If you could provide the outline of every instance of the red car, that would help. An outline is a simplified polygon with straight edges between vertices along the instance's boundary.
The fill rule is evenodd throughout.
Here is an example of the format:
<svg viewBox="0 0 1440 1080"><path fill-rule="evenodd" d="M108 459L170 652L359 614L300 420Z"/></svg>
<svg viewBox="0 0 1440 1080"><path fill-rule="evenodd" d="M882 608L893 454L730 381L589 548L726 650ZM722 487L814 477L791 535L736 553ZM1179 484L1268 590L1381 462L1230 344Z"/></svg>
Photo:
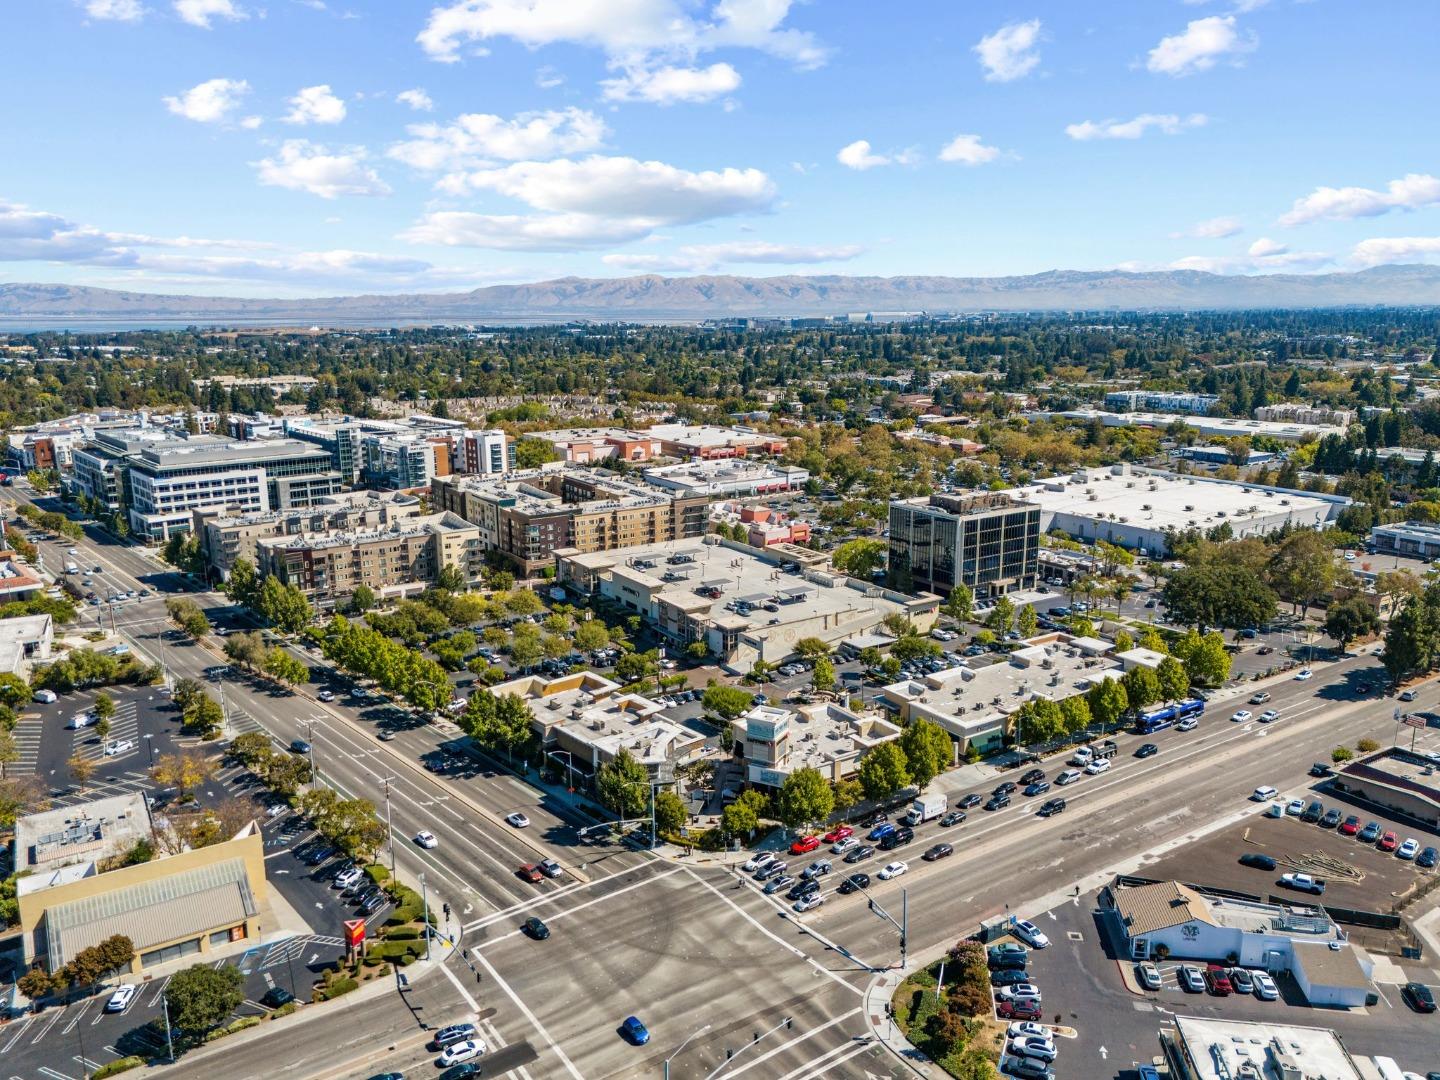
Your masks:
<svg viewBox="0 0 1440 1080"><path fill-rule="evenodd" d="M1338 831L1343 835L1349 836L1353 836L1357 834L1360 828L1360 819L1354 815L1349 815L1339 827Z"/></svg>
<svg viewBox="0 0 1440 1080"><path fill-rule="evenodd" d="M823 839L826 844L834 844L853 835L854 829L847 825L842 825L834 829L825 835Z"/></svg>
<svg viewBox="0 0 1440 1080"><path fill-rule="evenodd" d="M1219 965L1209 964L1204 973L1204 978L1207 988L1212 995L1219 996L1227 996L1233 992L1233 986L1227 969Z"/></svg>
<svg viewBox="0 0 1440 1080"><path fill-rule="evenodd" d="M523 864L517 871L518 875L524 880L531 883L538 883L542 881L543 876L542 872L537 864Z"/></svg>
<svg viewBox="0 0 1440 1080"><path fill-rule="evenodd" d="M807 836L799 838L793 842L790 848L791 855L803 855L816 850L821 846L821 841L819 837L815 836Z"/></svg>
<svg viewBox="0 0 1440 1080"><path fill-rule="evenodd" d="M1041 1015L1041 1006L1038 1002L1027 1000L1003 1001L996 1004L996 1014L998 1018L1009 1020L1030 1020L1039 1019Z"/></svg>
<svg viewBox="0 0 1440 1080"><path fill-rule="evenodd" d="M1386 852L1392 852L1399 846L1399 841L1396 833L1392 831L1386 831L1381 837L1377 843L1379 850Z"/></svg>

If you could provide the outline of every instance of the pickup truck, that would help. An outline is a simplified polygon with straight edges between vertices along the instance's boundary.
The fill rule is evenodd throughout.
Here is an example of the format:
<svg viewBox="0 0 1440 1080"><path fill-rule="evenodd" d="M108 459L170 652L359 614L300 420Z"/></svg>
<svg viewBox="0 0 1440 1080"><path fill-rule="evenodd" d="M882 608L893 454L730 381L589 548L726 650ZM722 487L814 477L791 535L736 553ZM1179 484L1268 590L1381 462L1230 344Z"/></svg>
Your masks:
<svg viewBox="0 0 1440 1080"><path fill-rule="evenodd" d="M1324 893L1326 885L1325 881L1304 873L1286 873L1281 876L1280 881L1282 885L1300 891L1317 895Z"/></svg>

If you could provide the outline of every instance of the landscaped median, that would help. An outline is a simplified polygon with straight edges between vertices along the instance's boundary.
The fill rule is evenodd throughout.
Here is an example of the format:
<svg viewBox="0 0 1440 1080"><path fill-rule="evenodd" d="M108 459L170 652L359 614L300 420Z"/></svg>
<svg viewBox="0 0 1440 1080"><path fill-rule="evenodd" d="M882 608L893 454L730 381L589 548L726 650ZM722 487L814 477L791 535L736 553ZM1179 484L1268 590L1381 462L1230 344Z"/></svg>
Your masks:
<svg viewBox="0 0 1440 1080"><path fill-rule="evenodd" d="M392 966L403 968L424 957L426 951L424 902L420 894L403 884L390 880L389 872L383 865L371 864L365 871L370 880L386 889L396 905L372 941L367 942L363 955L354 962L335 961L324 970L312 989L312 1002L332 1000L357 989L361 983L392 974ZM429 926L435 926L435 916L431 911Z"/></svg>
<svg viewBox="0 0 1440 1080"><path fill-rule="evenodd" d="M993 1018L992 993L984 948L968 941L957 944L946 957L909 975L896 990L891 1001L895 1023L913 1045L952 1076L967 1080L996 1080L999 1076L997 1065L1004 1040L1006 1026Z"/></svg>

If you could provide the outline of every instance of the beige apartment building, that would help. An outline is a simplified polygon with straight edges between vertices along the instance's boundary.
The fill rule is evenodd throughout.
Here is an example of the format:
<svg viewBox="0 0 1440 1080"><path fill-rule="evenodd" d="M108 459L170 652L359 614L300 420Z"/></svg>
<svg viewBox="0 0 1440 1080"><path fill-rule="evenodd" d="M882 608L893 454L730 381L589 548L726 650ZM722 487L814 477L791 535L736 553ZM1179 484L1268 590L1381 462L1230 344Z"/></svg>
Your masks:
<svg viewBox="0 0 1440 1080"><path fill-rule="evenodd" d="M480 528L447 511L395 523L384 529L258 540L257 568L261 575L273 575L285 583L297 586L316 604L325 608L347 598L362 584L382 598L418 593L436 582L444 569L457 568L468 588L479 584L485 564Z"/></svg>

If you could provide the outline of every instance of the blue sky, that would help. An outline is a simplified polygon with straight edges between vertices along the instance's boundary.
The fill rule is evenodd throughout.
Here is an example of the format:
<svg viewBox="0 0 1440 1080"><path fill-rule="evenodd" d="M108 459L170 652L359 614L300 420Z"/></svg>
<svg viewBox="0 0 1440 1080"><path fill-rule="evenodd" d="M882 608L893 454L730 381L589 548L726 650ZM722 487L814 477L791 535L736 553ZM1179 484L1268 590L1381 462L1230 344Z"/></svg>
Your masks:
<svg viewBox="0 0 1440 1080"><path fill-rule="evenodd" d="M643 273L1022 275L1052 269L1188 267L1224 273L1308 272L1440 259L1440 173L1434 45L1440 14L1432 0L1047 1L1024 4L950 0L253 0L31 0L4 7L0 190L0 281L66 282L155 291L268 296L463 289L500 282Z"/></svg>

